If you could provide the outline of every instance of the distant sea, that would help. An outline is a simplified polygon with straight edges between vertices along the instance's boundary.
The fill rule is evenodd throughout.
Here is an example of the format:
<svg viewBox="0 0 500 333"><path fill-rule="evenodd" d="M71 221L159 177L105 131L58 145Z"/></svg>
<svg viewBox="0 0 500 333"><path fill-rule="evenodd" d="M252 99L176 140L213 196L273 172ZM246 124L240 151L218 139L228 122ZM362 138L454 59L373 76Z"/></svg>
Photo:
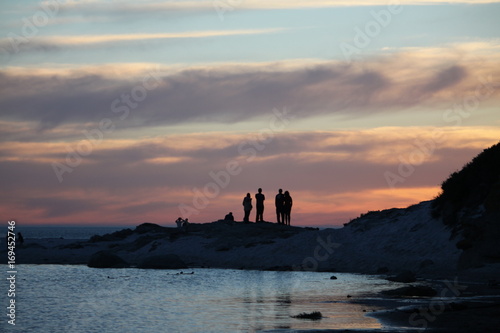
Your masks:
<svg viewBox="0 0 500 333"><path fill-rule="evenodd" d="M18 223L15 230L16 232L21 232L24 238L29 239L55 238L74 239L87 239L95 235L102 235L129 228L133 230L137 226L25 226L19 223ZM0 237L4 238L8 227L6 226L0 229ZM168 227L174 227L173 223ZM325 229L323 226L319 229Z"/></svg>
<svg viewBox="0 0 500 333"><path fill-rule="evenodd" d="M16 233L20 231L25 239L57 238L72 239L87 239L95 235L102 235L128 228L134 229L136 226L62 226L24 226L18 223L15 228ZM5 229L0 231L0 235L7 233Z"/></svg>

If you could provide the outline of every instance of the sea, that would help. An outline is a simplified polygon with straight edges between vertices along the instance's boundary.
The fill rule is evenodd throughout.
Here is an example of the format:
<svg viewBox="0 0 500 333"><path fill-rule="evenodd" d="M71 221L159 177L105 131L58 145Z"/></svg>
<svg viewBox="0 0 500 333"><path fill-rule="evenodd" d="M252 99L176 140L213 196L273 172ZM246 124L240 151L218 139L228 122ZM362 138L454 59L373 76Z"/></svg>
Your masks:
<svg viewBox="0 0 500 333"><path fill-rule="evenodd" d="M183 332L311 332L323 329L374 329L382 327L377 320L365 315L378 307L357 303L353 300L369 297L376 292L394 287L393 283L376 276L336 273L337 280L331 280L332 273L294 271L286 272L202 268L179 270L109 269L90 268L82 265L19 265L17 269L15 298L16 314L15 326L7 323L8 318L4 314L0 326L0 332L47 333L66 333ZM317 320L293 318L300 313L310 313L319 310L324 318ZM8 298L2 293L1 308L6 312ZM7 290L8 284L3 278L1 290Z"/></svg>
<svg viewBox="0 0 500 333"><path fill-rule="evenodd" d="M34 239L51 238L76 239L88 239L94 235L102 235L124 229L129 228L134 229L136 226L27 226L18 223L15 229L16 233L21 232L24 238ZM5 227L4 234L7 229Z"/></svg>
<svg viewBox="0 0 500 333"><path fill-rule="evenodd" d="M1 314L0 332L45 333L66 333L183 332L313 332L324 329L374 329L382 327L378 321L366 314L381 308L354 301L358 299L368 299L380 291L395 288L395 284L380 277L354 274L294 271L286 272L200 268L177 270L149 270L133 268L117 269L98 269L80 265L16 265L15 270L15 297L7 296L10 286L8 268L4 267L3 272L5 277L0 279L0 308L6 314ZM50 238L83 239L120 230L126 227L35 227L18 225L16 231L22 232L25 238ZM301 319L293 317L301 313L310 313L319 310L323 317L319 320ZM8 324L7 308L13 298L15 302L15 325ZM333 274L338 279L331 279Z"/></svg>
<svg viewBox="0 0 500 333"><path fill-rule="evenodd" d="M38 226L24 225L17 223L15 231L17 232L21 232L24 238L31 238L35 239L50 238L77 239L88 239L94 235L102 235L129 228L133 230L137 226ZM0 237L5 237L7 228L5 226L4 230L0 230ZM171 224L166 227L175 227L174 223ZM322 230L326 228L318 228Z"/></svg>

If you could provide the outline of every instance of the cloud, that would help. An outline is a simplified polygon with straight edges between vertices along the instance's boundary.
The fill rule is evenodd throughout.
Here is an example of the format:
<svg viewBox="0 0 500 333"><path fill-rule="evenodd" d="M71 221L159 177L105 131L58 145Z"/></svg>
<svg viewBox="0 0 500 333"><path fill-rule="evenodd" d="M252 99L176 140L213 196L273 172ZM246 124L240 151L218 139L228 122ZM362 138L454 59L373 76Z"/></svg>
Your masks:
<svg viewBox="0 0 500 333"><path fill-rule="evenodd" d="M269 34L281 32L288 29L282 28L269 28L267 29L252 29L230 30L213 30L191 31L164 33L144 33L120 34L78 35L50 36L46 37L35 37L26 42L21 41L19 42L13 41L11 37L0 39L0 50L15 50L14 54L43 51L47 52L59 50L66 50L70 48L99 47L99 46L108 48L114 45L122 45L126 44L150 41L164 41L176 39L193 39L250 35Z"/></svg>
<svg viewBox="0 0 500 333"><path fill-rule="evenodd" d="M270 199L278 187L290 190L296 203L295 214L305 223L339 223L369 210L409 205L421 200L431 199L438 191L439 184L452 172L458 169L483 149L497 142L500 133L497 127L448 128L426 127L403 128L392 127L366 130L351 130L324 132L280 132L250 159L251 155L241 153L240 145L259 137L254 133L208 133L167 135L139 140L109 140L95 147L91 154L82 157L82 162L64 175L63 183L59 183L52 167L51 162L65 163L68 153L76 150L77 142L40 142L10 143L0 148L1 179L3 191L0 210L20 220L43 223L101 221L110 223L133 224L148 220L159 223L175 219L180 213L177 205L182 203L192 206L196 191L204 192L207 184L216 182L214 177L226 171L228 161L237 162L241 169L238 174L230 177L228 182L198 215L193 215L193 222L217 220L223 212L232 211L237 214L243 195L262 187ZM397 174L402 161L413 161L415 170L393 189L387 183L383 173L388 171ZM414 159L415 151L424 154L422 160ZM329 212L330 219L323 220L325 212ZM436 142L436 131L442 132Z"/></svg>
<svg viewBox="0 0 500 333"><path fill-rule="evenodd" d="M319 8L357 6L388 6L387 1L379 0L359 0L355 1L341 0L301 0L297 1L277 0L252 0L225 2L218 3L211 0L201 0L199 1L144 1L140 3L129 1L116 1L112 3L89 1L71 1L66 4L61 4L61 9L67 11L75 10L80 12L95 13L104 11L141 13L146 12L168 12L172 11L176 12L185 11L214 11L214 7L219 6L222 8L241 9L263 10L270 9L292 9ZM415 0L400 0L394 4L407 5L443 5L443 0L427 0L423 1ZM452 0L445 3L461 4L496 3L496 0Z"/></svg>
<svg viewBox="0 0 500 333"><path fill-rule="evenodd" d="M131 34L99 35L75 36L55 36L42 38L38 39L48 44L63 45L71 45L75 44L82 45L131 41L157 39L157 40L164 39L193 38L199 38L242 35L249 35L273 33L285 30L284 28L272 28L270 29L258 29L236 30L203 31L193 31L170 33L153 33Z"/></svg>
<svg viewBox="0 0 500 333"><path fill-rule="evenodd" d="M464 68L458 65L454 65L438 72L433 79L429 80L423 88L423 91L426 92L435 93L447 88L452 87L460 83L463 79L467 78L467 74Z"/></svg>
<svg viewBox="0 0 500 333"><path fill-rule="evenodd" d="M132 77L107 76L105 72L61 71L62 75L27 74L19 75L15 69L0 71L0 106L3 118L39 123L39 129L48 129L71 123L96 123L105 118L110 118L120 128L145 127L196 122L239 123L268 115L274 107L286 105L298 118L307 118L322 115L340 114L352 116L384 112L397 112L417 106L424 106L428 109L443 109L455 103L457 96L462 99L480 92L489 98L482 98L481 103L496 99L499 93L493 78L500 76L500 72L495 57L481 62L458 58L452 53L425 61L424 50L413 53L393 54L347 65L339 61L303 62L298 66L289 66L285 63L262 63L246 65L210 65L179 68L161 67L154 71L144 71L142 77ZM146 81L149 89L145 88Z"/></svg>
<svg viewBox="0 0 500 333"><path fill-rule="evenodd" d="M90 199L79 200L63 198L39 197L34 198L26 198L23 204L26 210L36 210L40 209L44 212L40 214L40 218L54 218L77 214L81 212L92 211L97 211L102 208L100 204Z"/></svg>

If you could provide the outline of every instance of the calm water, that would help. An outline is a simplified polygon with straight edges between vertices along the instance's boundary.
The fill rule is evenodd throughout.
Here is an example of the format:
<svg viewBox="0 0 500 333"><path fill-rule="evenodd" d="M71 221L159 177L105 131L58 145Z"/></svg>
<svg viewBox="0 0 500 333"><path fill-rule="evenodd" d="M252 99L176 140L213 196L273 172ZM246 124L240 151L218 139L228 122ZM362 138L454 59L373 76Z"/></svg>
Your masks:
<svg viewBox="0 0 500 333"><path fill-rule="evenodd" d="M216 269L200 269L184 270L195 274L181 274L176 270L106 269L94 269L83 266L37 265L23 265L18 267L17 296L17 319L15 328L2 319L2 332L70 332L74 333L107 332L257 332L281 329L372 328L381 327L375 319L364 316L363 309L372 310L369 306L347 303L346 295L358 296L393 287L393 283L374 277L360 275L336 273L338 280L330 280L331 273L305 272L271 272ZM326 318L319 321L302 320L289 317L300 312L321 311ZM2 309L7 305L6 297L2 297ZM2 284L2 291L7 289L5 280Z"/></svg>

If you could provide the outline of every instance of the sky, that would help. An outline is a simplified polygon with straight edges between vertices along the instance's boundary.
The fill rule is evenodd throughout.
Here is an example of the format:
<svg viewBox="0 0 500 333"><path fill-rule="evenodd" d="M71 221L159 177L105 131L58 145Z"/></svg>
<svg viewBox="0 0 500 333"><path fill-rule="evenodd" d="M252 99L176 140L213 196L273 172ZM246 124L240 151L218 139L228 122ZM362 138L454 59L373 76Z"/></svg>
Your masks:
<svg viewBox="0 0 500 333"><path fill-rule="evenodd" d="M369 211L408 206L437 196L442 182L483 150L500 140L500 1L457 1L311 0L307 1L259 0L162 1L46 0L3 2L0 17L0 214L3 220L15 219L20 225L136 225L147 222L173 226L179 216L198 223L216 221L232 210L236 220L243 220L242 201L247 192L253 196L261 186L266 197L264 219L276 222L274 198L279 188L290 191L294 203L291 215L292 225L337 227Z"/></svg>

